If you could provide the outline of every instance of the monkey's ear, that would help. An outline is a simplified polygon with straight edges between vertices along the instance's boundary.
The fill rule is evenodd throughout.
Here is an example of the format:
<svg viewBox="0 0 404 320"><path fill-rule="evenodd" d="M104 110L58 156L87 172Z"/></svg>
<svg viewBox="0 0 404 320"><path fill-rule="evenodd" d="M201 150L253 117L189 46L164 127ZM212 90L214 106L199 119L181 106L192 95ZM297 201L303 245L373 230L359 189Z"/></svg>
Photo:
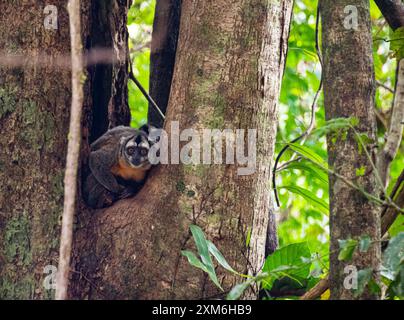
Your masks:
<svg viewBox="0 0 404 320"><path fill-rule="evenodd" d="M143 125L139 128L139 131L143 131L144 132L148 135L150 130L150 126L147 124Z"/></svg>

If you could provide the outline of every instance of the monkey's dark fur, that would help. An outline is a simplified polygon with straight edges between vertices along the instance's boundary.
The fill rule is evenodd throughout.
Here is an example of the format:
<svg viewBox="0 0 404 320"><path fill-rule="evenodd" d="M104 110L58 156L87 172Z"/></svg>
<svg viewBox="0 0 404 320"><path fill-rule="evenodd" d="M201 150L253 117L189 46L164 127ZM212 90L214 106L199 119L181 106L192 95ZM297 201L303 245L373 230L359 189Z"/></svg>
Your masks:
<svg viewBox="0 0 404 320"><path fill-rule="evenodd" d="M139 191L143 184L151 165L148 159L148 152L153 142L148 140L150 127L145 125L139 129L135 129L130 127L120 126L114 128L108 131L97 140L91 144L91 152L89 158L89 163L90 173L86 178L83 189L83 193L84 199L89 206L93 208L102 208L112 205L115 201L133 196Z"/></svg>

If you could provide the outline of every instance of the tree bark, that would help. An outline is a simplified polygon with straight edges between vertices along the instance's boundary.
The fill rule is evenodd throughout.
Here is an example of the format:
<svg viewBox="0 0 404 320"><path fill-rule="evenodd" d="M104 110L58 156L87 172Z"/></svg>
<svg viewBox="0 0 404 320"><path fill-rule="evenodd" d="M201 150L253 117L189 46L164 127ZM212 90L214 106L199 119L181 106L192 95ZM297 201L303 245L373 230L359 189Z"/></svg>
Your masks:
<svg viewBox="0 0 404 320"><path fill-rule="evenodd" d="M383 15L387 21L390 27L394 30L400 27L404 26L404 6L402 0L375 0L375 2L379 8Z"/></svg>
<svg viewBox="0 0 404 320"><path fill-rule="evenodd" d="M336 0L328 1L321 2L322 22L322 39L324 58L324 91L326 116L327 120L342 117L355 117L360 121L357 129L360 134L366 135L370 142L366 144L368 151L374 158L375 154L374 148L376 140L376 122L374 112L374 90L375 85L373 69L371 28L369 13L369 2L365 0ZM330 174L330 235L331 239L330 276L331 299L355 299L353 290L345 289L344 284L345 277L344 268L348 265L353 265L359 270L371 268L376 280L380 269L381 252L380 247L380 209L360 192L351 189L340 180ZM376 175L364 151L359 146L351 129L346 137L331 135L327 137L329 165L334 171L361 186L365 191L376 196L380 196L380 187L377 182ZM374 242L366 253L355 253L351 262L338 261L339 247L338 241L350 238L357 239L362 236L369 236ZM343 10L349 5L357 9L358 28L346 28L344 21L349 13ZM359 298L365 299L378 297L367 290ZM364 176L357 176L356 169L366 168Z"/></svg>
<svg viewBox="0 0 404 320"><path fill-rule="evenodd" d="M23 68L29 59L22 61L21 67L0 66L0 125L2 133L0 140L0 178L2 182L0 186L0 298L13 299L49 298L51 293L43 288L43 268L47 265L57 265L59 229L58 225L62 210L63 184L66 139L69 117L70 95L70 72L66 70L56 70L54 66L58 55L68 54L70 44L68 18L65 8L65 1L53 1L58 10L58 30L48 30L44 28L44 3L22 1L6 2L0 3L0 27L2 31L0 38L0 48L4 48L2 54L22 54L38 61L43 53L50 56L48 64L34 68Z"/></svg>
<svg viewBox="0 0 404 320"><path fill-rule="evenodd" d="M149 93L164 114L166 113L170 93L171 85L174 69L176 51L180 24L181 4L182 0L157 0L156 4L151 46L150 61L150 70ZM148 116L149 123L162 129L164 121L158 112L149 105Z"/></svg>
<svg viewBox="0 0 404 320"><path fill-rule="evenodd" d="M2 55L18 55L11 60L0 59L0 126L2 133L0 140L0 220L0 299L48 299L53 297L55 291L44 287L45 277L51 274L43 272L46 265L57 266L60 231L60 221L63 205L63 184L71 94L70 49L69 24L65 1L56 0L51 2L57 9L57 29L45 29L44 20L49 13L44 13L45 1L3 1L0 5L0 45ZM114 62L110 68L103 65L105 79L98 81L100 68L88 67L87 81L84 86L85 98L83 109L81 161L86 164L89 141L95 138L110 126L129 123L126 83L127 75L127 60L117 53L113 58ZM115 48L114 52L120 52L127 47L126 16L129 1L103 1L104 7L100 8L99 1L82 1L82 36L85 48L106 47ZM81 204L81 213L76 221L75 228L86 225L89 212ZM107 111L102 120L96 118L100 104ZM102 99L97 96L109 92ZM92 98L97 97L97 104Z"/></svg>
<svg viewBox="0 0 404 320"><path fill-rule="evenodd" d="M242 272L256 273L263 264L270 198L271 167L276 133L278 99L286 52L292 1L286 0L275 3L262 0L238 0L229 5L228 1L220 0L183 1L180 32L174 75L165 127L170 134L171 121L180 121L180 129L193 128L201 132L202 128L257 129L257 167L255 175L237 176L237 165L160 165L153 170L146 184L136 197L118 202L113 207L94 213L88 228L80 232L82 241L78 244L80 260L76 267L82 269L81 285L87 287L85 296L89 298L123 298L127 299L176 298L198 299L220 294L204 273L190 266L181 255L181 250L194 248L189 231L189 224L197 224L203 228L208 238L215 243L233 267ZM242 280L218 268L218 278L226 290ZM72 292L75 298L82 298L83 289ZM245 241L250 230L251 238L248 249Z"/></svg>

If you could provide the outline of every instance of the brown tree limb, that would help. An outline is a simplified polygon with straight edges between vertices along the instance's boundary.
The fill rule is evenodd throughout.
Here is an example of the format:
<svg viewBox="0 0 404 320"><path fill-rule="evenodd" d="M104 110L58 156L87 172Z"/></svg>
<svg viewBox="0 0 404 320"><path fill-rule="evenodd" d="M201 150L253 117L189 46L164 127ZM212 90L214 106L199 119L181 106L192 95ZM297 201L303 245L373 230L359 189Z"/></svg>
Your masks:
<svg viewBox="0 0 404 320"><path fill-rule="evenodd" d="M157 0L156 3L151 44L150 47L150 67L149 90L150 95L160 108L164 114L166 113L174 70L179 32L180 24L181 6L182 0ZM148 116L148 123L159 128L164 125L164 120L160 115L158 111L150 107L153 104L149 103Z"/></svg>
<svg viewBox="0 0 404 320"><path fill-rule="evenodd" d="M298 299L303 300L312 300L316 299L322 295L329 287L329 284L328 277L325 278L320 280L313 288L308 291L302 296Z"/></svg>
<svg viewBox="0 0 404 320"><path fill-rule="evenodd" d="M388 0L390 1L382 0L375 0L375 2L382 13L384 17L388 23L390 27L394 30L402 26L404 26L404 6L402 0Z"/></svg>
<svg viewBox="0 0 404 320"><path fill-rule="evenodd" d="M395 220L399 214L399 211L394 208L390 207L385 207L382 212L381 229L381 234L384 235L388 230ZM396 183L392 192L391 198L399 207L404 207L404 170L403 170L396 182Z"/></svg>
<svg viewBox="0 0 404 320"><path fill-rule="evenodd" d="M378 163L378 170L386 186L388 182L389 170L390 165L396 154L400 145L402 137L404 113L404 60L402 59L397 62L397 76L395 94L392 110L392 112L389 129L384 148L379 152L377 161ZM376 3L390 27L394 30L400 27L404 26L404 3L400 0L393 0L389 1L381 0L375 0Z"/></svg>
<svg viewBox="0 0 404 320"><path fill-rule="evenodd" d="M299 298L301 300L311 300L316 299L322 295L329 287L328 277L323 279L316 285ZM386 207L382 213L381 225L382 235L386 233L397 217L400 212L394 208L390 207ZM391 199L400 207L404 206L404 170L403 170L396 183L391 195Z"/></svg>
<svg viewBox="0 0 404 320"><path fill-rule="evenodd" d="M396 87L390 123L388 133L384 147L379 153L378 158L378 170L386 186L388 182L389 168L391 163L397 154L402 138L402 134L404 126L403 122L404 118L404 59L398 60Z"/></svg>
<svg viewBox="0 0 404 320"><path fill-rule="evenodd" d="M71 250L72 246L73 222L76 207L77 181L81 135L81 117L83 101L83 90L82 83L84 74L83 65L81 34L80 11L80 0L70 0L68 6L70 25L72 68L72 96L70 122L66 163L66 167L64 183L64 207L62 221L62 227L60 243L59 264L56 282L56 290L55 299L60 300L67 299L67 293L70 265Z"/></svg>
<svg viewBox="0 0 404 320"><path fill-rule="evenodd" d="M394 90L388 86L381 82L380 81L376 81L377 86L381 87L390 92L394 94Z"/></svg>

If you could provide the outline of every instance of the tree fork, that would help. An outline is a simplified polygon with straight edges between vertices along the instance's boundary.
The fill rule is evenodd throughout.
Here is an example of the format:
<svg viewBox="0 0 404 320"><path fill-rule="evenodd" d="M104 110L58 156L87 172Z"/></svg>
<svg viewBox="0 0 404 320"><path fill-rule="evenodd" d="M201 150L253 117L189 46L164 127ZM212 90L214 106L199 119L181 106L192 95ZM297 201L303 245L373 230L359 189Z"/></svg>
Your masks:
<svg viewBox="0 0 404 320"><path fill-rule="evenodd" d="M175 67L165 127L169 134L171 121L178 120L181 128L232 128L257 128L259 133L257 144L257 170L254 175L242 177L238 176L234 165L161 165L154 169L144 187L135 198L119 201L111 207L97 212L93 215L87 229L80 231L83 241L91 234L91 241L81 242L79 263L75 267L86 277L82 280L88 287L87 298L125 298L129 299L174 298L202 298L219 292L202 272L191 267L181 256L181 250L192 247L189 231L189 224L197 224L204 229L209 239L215 243L235 269L253 273L259 270L263 262L270 201L269 185L277 122L277 104L286 52L292 1L281 1L280 5L261 0L238 0L230 7L225 0L205 1L183 1L179 37ZM224 288L228 289L241 280L218 268L219 278ZM246 235L251 229L250 249L246 248ZM238 50L241 44L244 50Z"/></svg>

